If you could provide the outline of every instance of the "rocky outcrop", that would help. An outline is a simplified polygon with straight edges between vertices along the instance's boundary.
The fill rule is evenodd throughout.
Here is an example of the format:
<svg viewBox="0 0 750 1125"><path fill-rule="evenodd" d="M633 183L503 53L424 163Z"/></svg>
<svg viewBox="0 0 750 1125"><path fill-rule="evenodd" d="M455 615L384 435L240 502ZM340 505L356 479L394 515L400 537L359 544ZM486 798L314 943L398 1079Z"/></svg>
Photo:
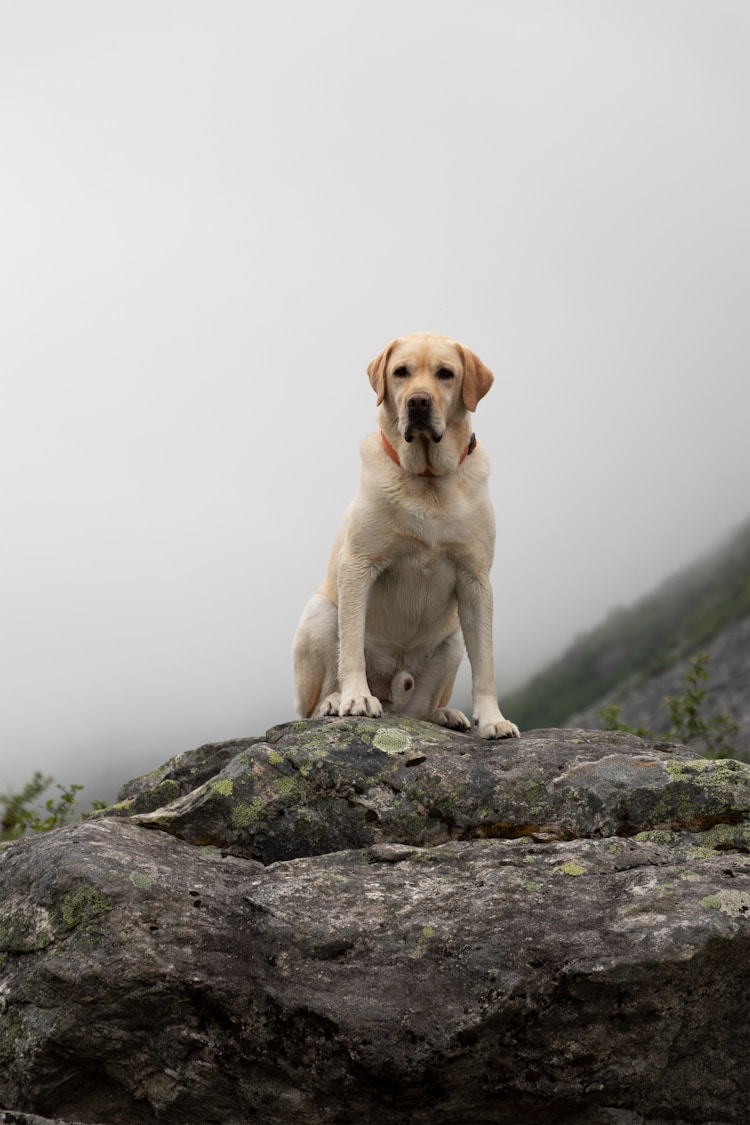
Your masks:
<svg viewBox="0 0 750 1125"><path fill-rule="evenodd" d="M539 730L512 742L495 744L395 717L301 722L273 729L267 736L193 750L124 788L120 805L93 820L13 844L0 853L0 1101L22 1122L26 1113L98 1125L382 1122L394 1125L712 1125L746 1122L750 1091L750 766L734 761L694 760L689 750L614 733Z"/></svg>

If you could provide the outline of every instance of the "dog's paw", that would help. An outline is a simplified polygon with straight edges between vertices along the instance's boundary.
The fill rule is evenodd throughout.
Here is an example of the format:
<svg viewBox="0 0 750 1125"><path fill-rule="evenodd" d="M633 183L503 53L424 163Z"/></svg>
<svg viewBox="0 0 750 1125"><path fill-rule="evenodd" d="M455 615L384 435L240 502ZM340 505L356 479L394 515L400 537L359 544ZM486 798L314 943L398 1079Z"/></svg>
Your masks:
<svg viewBox="0 0 750 1125"><path fill-rule="evenodd" d="M478 722L478 732L480 737L486 739L496 740L521 737L518 727L514 724L502 718L501 720L492 722Z"/></svg>
<svg viewBox="0 0 750 1125"><path fill-rule="evenodd" d="M339 709L339 716L363 716L377 718L382 715L383 709L380 700L373 696L367 695L348 697L343 693Z"/></svg>
<svg viewBox="0 0 750 1125"><path fill-rule="evenodd" d="M332 693L323 700L317 710L315 717L320 718L339 715L340 701L340 693Z"/></svg>
<svg viewBox="0 0 750 1125"><path fill-rule="evenodd" d="M438 725L451 729L465 732L471 730L471 724L468 719L460 710L447 708L441 708L429 715L428 720Z"/></svg>

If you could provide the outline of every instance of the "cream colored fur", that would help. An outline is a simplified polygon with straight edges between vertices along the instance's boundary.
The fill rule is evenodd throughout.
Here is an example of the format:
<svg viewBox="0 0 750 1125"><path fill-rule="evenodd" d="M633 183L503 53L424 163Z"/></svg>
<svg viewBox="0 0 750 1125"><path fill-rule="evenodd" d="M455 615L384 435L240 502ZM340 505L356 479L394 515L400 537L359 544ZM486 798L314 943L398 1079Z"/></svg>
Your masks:
<svg viewBox="0 0 750 1125"><path fill-rule="evenodd" d="M474 720L482 738L519 737L518 728L504 718L497 703L492 650L492 592L489 575L494 553L495 524L487 483L490 462L481 444L461 460L472 436L469 414L492 385L493 375L472 352L450 338L426 333L395 339L367 368L378 399L380 428L400 460L399 466L387 452L379 430L363 440L361 487L346 513L332 551L327 577L305 609L293 643L296 707L302 716L351 715L379 716L386 709L457 729L470 729L467 717L447 706L465 646L472 667Z"/></svg>

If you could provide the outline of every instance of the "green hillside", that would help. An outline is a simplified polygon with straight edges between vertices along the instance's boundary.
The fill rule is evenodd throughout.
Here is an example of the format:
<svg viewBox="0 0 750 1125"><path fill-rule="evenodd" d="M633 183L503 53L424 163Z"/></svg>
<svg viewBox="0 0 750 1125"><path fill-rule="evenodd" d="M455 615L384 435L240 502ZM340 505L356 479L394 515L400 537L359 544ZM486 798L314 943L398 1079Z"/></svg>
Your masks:
<svg viewBox="0 0 750 1125"><path fill-rule="evenodd" d="M750 615L750 519L723 544L701 560L677 574L631 608L613 611L599 627L577 639L566 653L514 693L503 698L504 710L524 729L559 726L571 715L593 705L624 680L645 680L698 651L730 623Z"/></svg>

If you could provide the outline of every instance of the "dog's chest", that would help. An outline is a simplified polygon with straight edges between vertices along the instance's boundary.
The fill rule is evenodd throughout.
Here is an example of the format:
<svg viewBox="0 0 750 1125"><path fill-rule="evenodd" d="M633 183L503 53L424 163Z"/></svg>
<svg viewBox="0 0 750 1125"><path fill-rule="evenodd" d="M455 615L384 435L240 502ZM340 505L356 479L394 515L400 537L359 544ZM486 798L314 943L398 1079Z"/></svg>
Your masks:
<svg viewBox="0 0 750 1125"><path fill-rule="evenodd" d="M420 542L405 546L395 556L377 579L371 592L371 608L377 613L381 609L392 621L394 617L413 622L425 616L439 616L451 610L455 602L457 565L455 559L443 550L434 550Z"/></svg>
<svg viewBox="0 0 750 1125"><path fill-rule="evenodd" d="M419 503L403 504L392 509L392 529L396 531L395 540L408 562L417 565L432 565L434 555L450 554L470 536L475 507L458 494L447 501L442 496L433 500L429 495Z"/></svg>

